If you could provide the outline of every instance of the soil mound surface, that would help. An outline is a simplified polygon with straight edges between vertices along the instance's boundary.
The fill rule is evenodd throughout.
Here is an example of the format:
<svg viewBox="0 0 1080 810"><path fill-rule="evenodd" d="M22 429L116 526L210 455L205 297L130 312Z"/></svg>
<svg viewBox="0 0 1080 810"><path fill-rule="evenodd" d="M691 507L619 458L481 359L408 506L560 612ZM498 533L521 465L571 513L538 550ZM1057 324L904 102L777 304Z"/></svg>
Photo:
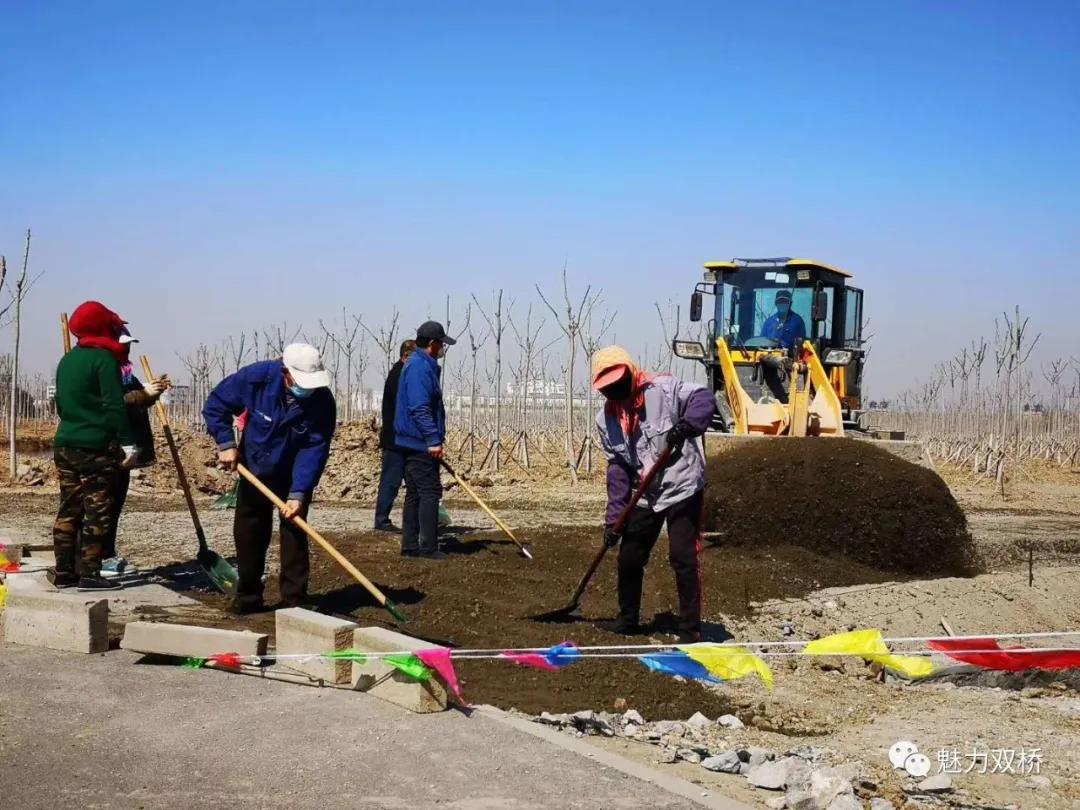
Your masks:
<svg viewBox="0 0 1080 810"><path fill-rule="evenodd" d="M786 438L751 441L732 446L709 460L706 529L717 534L723 544L758 548L791 545L887 571L924 575L972 575L979 570L964 514L943 480L931 470L899 458L867 441L854 439Z"/></svg>
<svg viewBox="0 0 1080 810"><path fill-rule="evenodd" d="M432 642L460 648L546 647L568 639L583 645L672 643L678 601L664 543L658 544L645 577L642 620L649 625L647 635L629 638L613 634L605 623L617 614L615 553L607 556L581 602L582 621L561 624L536 621L535 615L562 607L600 545L600 529L518 527L518 536L531 544L535 560L524 560L507 540L490 531L457 527L461 540L447 546L451 559L438 563L400 557L396 536L370 532L332 535L331 542L405 610L409 620L401 631ZM591 659L554 673L522 668L501 660L461 661L456 665L468 700L536 713L543 711L614 710L620 698L649 719L686 719L698 710L713 718L732 710L724 693L652 673L634 659ZM717 641L722 637L721 617L748 614L753 600L799 596L818 588L884 581L895 578L854 562L827 559L809 550L783 546L734 554L719 546L706 546L701 557L707 634ZM388 625L388 614L328 556L313 548L310 592L320 611L352 618L362 625ZM222 618L222 626L274 633L273 613ZM191 594L216 607L223 607L226 599L218 593ZM273 605L277 597L276 575L267 581L267 602ZM317 506L311 518L318 525Z"/></svg>

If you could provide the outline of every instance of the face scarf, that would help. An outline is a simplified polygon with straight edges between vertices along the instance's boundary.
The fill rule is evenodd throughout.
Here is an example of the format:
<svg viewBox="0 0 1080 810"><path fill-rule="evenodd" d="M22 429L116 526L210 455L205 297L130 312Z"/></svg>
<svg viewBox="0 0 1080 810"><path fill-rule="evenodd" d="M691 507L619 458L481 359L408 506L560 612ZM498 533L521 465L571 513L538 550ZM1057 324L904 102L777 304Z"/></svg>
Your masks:
<svg viewBox="0 0 1080 810"><path fill-rule="evenodd" d="M629 441L639 426L640 414L644 409L645 401L645 389L654 377L638 368L627 365L628 375L617 382L602 389L602 393L608 398L605 407L606 413L617 417L625 436Z"/></svg>

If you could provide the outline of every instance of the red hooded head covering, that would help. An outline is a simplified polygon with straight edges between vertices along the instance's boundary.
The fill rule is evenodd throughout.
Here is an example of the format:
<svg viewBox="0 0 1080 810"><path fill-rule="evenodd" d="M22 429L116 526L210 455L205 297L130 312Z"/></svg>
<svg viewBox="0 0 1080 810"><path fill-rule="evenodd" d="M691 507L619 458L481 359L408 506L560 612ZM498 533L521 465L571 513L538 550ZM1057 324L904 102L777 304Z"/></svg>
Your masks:
<svg viewBox="0 0 1080 810"><path fill-rule="evenodd" d="M69 331L78 338L78 346L83 347L109 349L122 363L126 355L126 346L118 341L125 323L120 316L97 301L87 301L77 307L68 320Z"/></svg>

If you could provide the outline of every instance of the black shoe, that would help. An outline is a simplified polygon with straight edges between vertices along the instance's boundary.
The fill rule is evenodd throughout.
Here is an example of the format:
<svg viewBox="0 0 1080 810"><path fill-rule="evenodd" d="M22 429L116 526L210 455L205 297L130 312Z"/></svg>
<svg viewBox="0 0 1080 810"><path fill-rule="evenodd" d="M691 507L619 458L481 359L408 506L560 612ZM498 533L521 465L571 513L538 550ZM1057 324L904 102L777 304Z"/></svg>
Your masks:
<svg viewBox="0 0 1080 810"><path fill-rule="evenodd" d="M114 591L123 589L123 585L118 582L99 576L82 576L78 581L76 590L86 592L109 591Z"/></svg>
<svg viewBox="0 0 1080 810"><path fill-rule="evenodd" d="M401 528L396 526L390 522L378 524L374 527L375 531L398 534L401 534Z"/></svg>
<svg viewBox="0 0 1080 810"><path fill-rule="evenodd" d="M237 598L232 601L228 608L229 612L234 615L241 616L264 612L269 610L261 598L256 601L246 600L241 600Z"/></svg>
<svg viewBox="0 0 1080 810"><path fill-rule="evenodd" d="M400 553L401 557L418 557L421 553L419 549L402 549Z"/></svg>
<svg viewBox="0 0 1080 810"><path fill-rule="evenodd" d="M79 584L79 576L72 572L58 572L53 568L49 568L46 573L47 580L57 589L65 589L73 587Z"/></svg>
<svg viewBox="0 0 1080 810"><path fill-rule="evenodd" d="M700 643L702 640L702 636L700 632L680 631L677 636L679 645L686 645Z"/></svg>
<svg viewBox="0 0 1080 810"><path fill-rule="evenodd" d="M444 561L449 559L449 555L437 549L427 550L417 552L413 556L422 559L436 561Z"/></svg>

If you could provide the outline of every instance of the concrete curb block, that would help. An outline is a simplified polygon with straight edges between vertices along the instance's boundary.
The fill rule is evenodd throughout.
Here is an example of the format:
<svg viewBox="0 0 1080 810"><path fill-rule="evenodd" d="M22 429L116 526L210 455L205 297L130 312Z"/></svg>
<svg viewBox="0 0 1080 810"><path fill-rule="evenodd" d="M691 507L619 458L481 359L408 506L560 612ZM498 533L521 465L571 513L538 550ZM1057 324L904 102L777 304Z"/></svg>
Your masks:
<svg viewBox="0 0 1080 810"><path fill-rule="evenodd" d="M275 611L275 632L276 652L283 655L346 650L352 643L358 625L354 622L329 616L301 608L288 608ZM291 660L288 665L289 669L332 683L348 684L351 677L351 661L345 660L314 659L309 661Z"/></svg>
<svg viewBox="0 0 1080 810"><path fill-rule="evenodd" d="M11 643L86 654L103 653L108 650L108 626L109 608L107 600L88 594L69 594L16 588L8 591L2 624L4 641Z"/></svg>
<svg viewBox="0 0 1080 810"><path fill-rule="evenodd" d="M351 680L353 688L418 713L428 713L445 711L448 703L447 692L442 682L433 677L426 681L417 681L378 659L370 659L363 663L353 662ZM391 652L433 648L433 644L380 627L362 627L354 631L353 646L358 650L370 652Z"/></svg>
<svg viewBox="0 0 1080 810"><path fill-rule="evenodd" d="M588 759L642 781L711 810L754 810L751 806L736 800L712 795L711 791L680 778L663 773L634 762L617 754L601 750L583 741L569 737L562 733L522 718L513 716L495 707L485 705L474 708L479 715L512 727L519 731L546 741L560 748L583 756Z"/></svg>
<svg viewBox="0 0 1080 810"><path fill-rule="evenodd" d="M187 625L137 621L126 624L121 649L147 654L205 658L218 653L233 652L248 656L261 656L266 654L268 639L266 634Z"/></svg>

